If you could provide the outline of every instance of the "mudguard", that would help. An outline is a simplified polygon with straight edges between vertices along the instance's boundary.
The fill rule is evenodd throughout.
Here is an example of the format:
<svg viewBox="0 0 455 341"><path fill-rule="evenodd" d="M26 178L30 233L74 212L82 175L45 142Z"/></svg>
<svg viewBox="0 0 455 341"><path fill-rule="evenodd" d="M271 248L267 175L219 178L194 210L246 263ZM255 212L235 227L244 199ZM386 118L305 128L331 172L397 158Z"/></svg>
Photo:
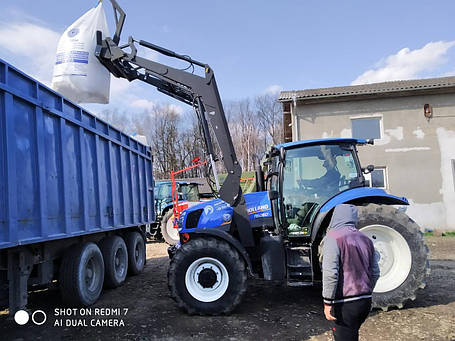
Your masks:
<svg viewBox="0 0 455 341"><path fill-rule="evenodd" d="M240 242L240 241L233 237L232 235L225 231L220 229L206 228L200 228L193 231L191 235L197 235L201 236L204 235L213 236L222 239L228 243L237 250L245 261L247 265L248 271L251 276L254 276L253 271L252 264L249 255L246 250Z"/></svg>
<svg viewBox="0 0 455 341"><path fill-rule="evenodd" d="M409 205L408 200L404 197L399 197L389 194L382 189L369 187L358 187L340 193L328 201L321 207L320 211L325 212L330 210L334 207L339 204L351 202L355 201L372 203L394 205Z"/></svg>
<svg viewBox="0 0 455 341"><path fill-rule="evenodd" d="M358 187L340 193L326 202L320 209L314 221L311 236L311 240L314 241L324 220L329 212L337 205L346 203L355 204L371 203L391 205L409 205L408 200L404 197L400 197L389 194L382 189L369 187Z"/></svg>
<svg viewBox="0 0 455 341"><path fill-rule="evenodd" d="M168 203L163 206L161 211L161 215L164 216L163 212L164 212L170 208L174 207L173 206L172 202L170 203Z"/></svg>

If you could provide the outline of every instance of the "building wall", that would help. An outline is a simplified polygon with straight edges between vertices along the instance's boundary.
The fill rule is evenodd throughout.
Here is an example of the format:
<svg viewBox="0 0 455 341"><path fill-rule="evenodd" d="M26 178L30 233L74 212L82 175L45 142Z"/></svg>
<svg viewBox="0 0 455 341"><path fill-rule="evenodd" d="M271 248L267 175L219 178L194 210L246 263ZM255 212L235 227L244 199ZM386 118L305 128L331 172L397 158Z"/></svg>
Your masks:
<svg viewBox="0 0 455 341"><path fill-rule="evenodd" d="M387 167L388 192L395 195L407 197L411 204L406 211L422 228L455 230L455 110L455 95L451 94L384 98L344 102L309 104L298 103L292 107L293 133L293 140L334 137L352 137L351 128L351 118L382 116L382 138L375 141L375 145L359 146L359 153L362 165L373 164L378 167ZM423 116L425 103L431 104L434 116L429 121Z"/></svg>

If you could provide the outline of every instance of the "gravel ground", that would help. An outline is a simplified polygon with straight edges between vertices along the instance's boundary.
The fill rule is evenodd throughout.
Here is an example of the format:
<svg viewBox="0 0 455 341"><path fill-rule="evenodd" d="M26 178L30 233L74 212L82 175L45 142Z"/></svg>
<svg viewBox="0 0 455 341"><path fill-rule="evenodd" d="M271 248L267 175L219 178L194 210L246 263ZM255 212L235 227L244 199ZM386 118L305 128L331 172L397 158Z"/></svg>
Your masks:
<svg viewBox="0 0 455 341"><path fill-rule="evenodd" d="M19 326L4 314L0 316L0 331L2 340L167 340L270 340L274 339L291 340L331 340L330 324L323 318L320 288L289 288L255 280L250 281L246 297L236 311L229 316L208 317L188 316L178 309L169 296L166 280L168 261L165 243L151 243L147 245L148 262L145 270L141 275L129 278L123 287L113 290L106 290L88 316L83 316L79 310L72 316L56 316L55 308L62 306L57 289L31 293L29 311L43 310L48 316L44 325L37 326L30 322L24 326ZM419 293L416 300L407 304L404 309L385 312L375 310L362 327L360 333L362 340L455 340L455 237L430 237L426 240L431 252L430 258L431 274L427 281L427 287ZM121 326L92 327L91 323L115 323ZM66 323L86 323L88 326L65 326ZM103 308L121 308L113 311L100 310ZM37 312L36 319L41 321L43 315ZM63 326L55 325L61 321Z"/></svg>

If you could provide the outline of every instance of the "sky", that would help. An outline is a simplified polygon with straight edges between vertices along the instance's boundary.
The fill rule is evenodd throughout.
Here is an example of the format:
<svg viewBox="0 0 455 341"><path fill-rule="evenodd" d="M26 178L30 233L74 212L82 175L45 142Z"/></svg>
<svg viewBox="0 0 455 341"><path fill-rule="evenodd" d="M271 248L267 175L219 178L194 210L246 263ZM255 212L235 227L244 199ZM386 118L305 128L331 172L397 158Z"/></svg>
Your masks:
<svg viewBox="0 0 455 341"><path fill-rule="evenodd" d="M130 36L157 44L206 63L214 70L222 100L229 101L285 90L308 89L361 84L395 80L450 76L455 75L455 27L453 20L455 1L406 1L351 1L289 0L273 1L245 0L241 1L201 0L187 1L117 0L127 14L122 41ZM52 0L0 0L0 58L47 84L51 83L56 47L61 34L77 19L97 4L97 0L62 1ZM82 105L95 113L107 108L118 108L122 110L142 110L152 108L158 103L172 103L178 112L185 109L183 105L159 93L150 85L114 79L111 84L111 100L109 105ZM115 29L112 8L108 0L103 0L111 32ZM163 63L170 63L169 59L154 53L141 50L144 56Z"/></svg>

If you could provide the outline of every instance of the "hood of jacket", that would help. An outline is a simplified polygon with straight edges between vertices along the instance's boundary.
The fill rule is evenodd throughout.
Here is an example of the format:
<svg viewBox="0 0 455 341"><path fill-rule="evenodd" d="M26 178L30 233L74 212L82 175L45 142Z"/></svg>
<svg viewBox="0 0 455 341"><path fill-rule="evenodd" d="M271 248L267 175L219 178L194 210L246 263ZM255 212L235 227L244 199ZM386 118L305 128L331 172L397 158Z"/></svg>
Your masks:
<svg viewBox="0 0 455 341"><path fill-rule="evenodd" d="M343 227L347 227L356 228L357 223L358 219L358 211L356 206L347 204L340 204L335 207L328 229L337 229Z"/></svg>

